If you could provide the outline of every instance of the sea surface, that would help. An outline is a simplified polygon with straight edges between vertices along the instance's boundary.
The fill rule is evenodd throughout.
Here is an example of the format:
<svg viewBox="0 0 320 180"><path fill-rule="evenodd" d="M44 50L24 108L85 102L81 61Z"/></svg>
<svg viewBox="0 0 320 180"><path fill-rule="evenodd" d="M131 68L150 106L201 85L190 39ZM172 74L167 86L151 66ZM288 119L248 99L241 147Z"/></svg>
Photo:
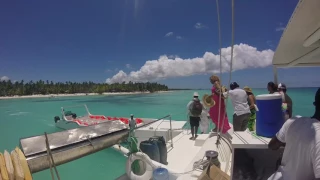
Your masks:
<svg viewBox="0 0 320 180"><path fill-rule="evenodd" d="M47 98L18 99L4 100L0 100L0 150L2 154L5 149L10 151L20 144L18 139L31 136L44 134L44 132L50 133L62 130L55 127L54 116L61 116L61 106L71 106L81 104L86 104L92 114L120 117L128 117L132 114L138 117L160 118L171 113L174 120L186 121L186 105L192 98L194 91L175 91L173 92L136 95L98 96L60 97L51 99ZM92 179L96 180L109 179L115 179L120 176L125 172L126 159L124 156L112 149L106 149L94 154L58 167L58 169L61 179L76 180L85 180ZM293 115L312 116L314 111L313 105L315 92L318 88L294 88L287 91L293 102ZM33 174L34 180L40 180L51 179L50 172L48 170ZM230 102L227 105L228 116L231 122L233 109ZM267 93L267 89L252 89L255 95L263 94ZM84 112L84 108L70 108L79 115ZM210 90L202 90L198 91L201 96L207 93L210 94Z"/></svg>

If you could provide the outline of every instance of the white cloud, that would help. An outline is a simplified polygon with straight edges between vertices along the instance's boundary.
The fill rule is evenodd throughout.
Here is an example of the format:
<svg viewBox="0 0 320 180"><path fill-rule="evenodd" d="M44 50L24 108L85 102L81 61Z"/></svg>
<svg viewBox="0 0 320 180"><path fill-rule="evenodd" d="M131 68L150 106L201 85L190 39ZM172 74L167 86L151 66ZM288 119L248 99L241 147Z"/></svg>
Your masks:
<svg viewBox="0 0 320 180"><path fill-rule="evenodd" d="M179 56L177 55L169 55L167 56L170 60L171 59L179 58Z"/></svg>
<svg viewBox="0 0 320 180"><path fill-rule="evenodd" d="M127 75L124 71L120 70L117 74L112 77L112 79L107 78L109 79L106 80L106 83L118 83L116 82L122 83L124 81L128 82L129 80L128 81L128 77Z"/></svg>
<svg viewBox="0 0 320 180"><path fill-rule="evenodd" d="M218 54L214 54L210 52L206 52L202 57L191 58L185 59L179 58L171 59L164 55L159 57L159 59L146 61L146 63L137 71L132 71L127 74L121 70L117 74L110 78L106 80L107 83L126 82L130 81L137 82L144 82L175 77L182 77L195 75L200 74L205 74L209 73L211 74L219 72L220 62ZM250 68L259 68L268 66L272 64L272 60L274 53L271 49L259 51L257 48L244 44L234 45L234 53L233 70L238 70ZM222 72L228 72L230 67L231 47L227 47L222 49Z"/></svg>
<svg viewBox="0 0 320 180"><path fill-rule="evenodd" d="M176 36L176 39L180 40L184 38L181 36Z"/></svg>
<svg viewBox="0 0 320 180"><path fill-rule="evenodd" d="M165 34L165 37L168 37L173 35L173 32L167 32L169 33Z"/></svg>
<svg viewBox="0 0 320 180"><path fill-rule="evenodd" d="M279 31L284 31L285 29L285 25L284 27L283 23L279 23L279 26L274 30Z"/></svg>
<svg viewBox="0 0 320 180"><path fill-rule="evenodd" d="M207 27L203 24L199 22L197 23L193 26L197 29L202 29Z"/></svg>
<svg viewBox="0 0 320 180"><path fill-rule="evenodd" d="M113 69L106 69L105 71L106 73L115 72L119 71L119 69L117 68Z"/></svg>
<svg viewBox="0 0 320 180"><path fill-rule="evenodd" d="M126 64L126 68L128 69L132 69L132 66L130 64Z"/></svg>
<svg viewBox="0 0 320 180"><path fill-rule="evenodd" d="M278 27L277 26L276 31L284 31L285 29L285 27Z"/></svg>
<svg viewBox="0 0 320 180"><path fill-rule="evenodd" d="M0 81L6 81L10 80L10 78L6 76L2 76L1 78L0 76Z"/></svg>
<svg viewBox="0 0 320 180"><path fill-rule="evenodd" d="M274 47L273 42L271 40L267 40L269 41L266 41L267 45L271 47Z"/></svg>

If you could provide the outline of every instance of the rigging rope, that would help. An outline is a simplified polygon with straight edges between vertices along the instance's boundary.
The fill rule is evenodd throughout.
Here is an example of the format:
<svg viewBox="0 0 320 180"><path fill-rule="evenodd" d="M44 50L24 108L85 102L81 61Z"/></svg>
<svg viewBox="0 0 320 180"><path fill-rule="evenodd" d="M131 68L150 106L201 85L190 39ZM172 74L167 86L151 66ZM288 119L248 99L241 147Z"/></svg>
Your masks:
<svg viewBox="0 0 320 180"><path fill-rule="evenodd" d="M47 156L48 162L50 166L50 169L52 180L54 180L54 175L52 169L52 165L54 169L58 180L60 180L60 177L55 164L51 151L48 138L47 135L46 131L45 133L45 140L47 151Z"/></svg>
<svg viewBox="0 0 320 180"><path fill-rule="evenodd" d="M232 77L233 59L234 41L234 0L231 0L232 4L232 29L231 48L231 57L230 64L229 77L228 84L232 83L231 82ZM219 52L220 60L220 85L221 87L222 77L222 62L221 41L221 28L220 21L219 4L218 0L216 0L218 17L219 38L219 44L220 48ZM219 98L219 107L218 122L218 126L217 131L218 135L217 144L220 139L219 137L221 136L223 125L224 127L225 117L223 114L222 128L219 128L221 117L221 99L222 93L220 93ZM225 100L226 102L225 106L224 111L226 114L228 103L229 91L227 91L227 96Z"/></svg>
<svg viewBox="0 0 320 180"><path fill-rule="evenodd" d="M221 51L222 47L221 32L220 19L219 4L219 0L216 0L217 11L218 25L219 41L219 51L220 67L220 83L221 85L222 77L222 54L221 56L222 52ZM216 130L217 129L218 136L219 134L220 122L221 112L220 107L221 109L221 92L219 96L219 100L218 109L219 109L218 116L218 122Z"/></svg>
<svg viewBox="0 0 320 180"><path fill-rule="evenodd" d="M231 57L230 64L229 79L228 84L231 84L232 75L233 63L233 59L234 43L234 0L231 0L232 16L232 31L231 46ZM229 91L227 91L227 96L226 100L228 100L229 95ZM225 108L225 112L227 109L227 107L228 103L226 103ZM224 121L221 123L223 123L222 126L224 125Z"/></svg>

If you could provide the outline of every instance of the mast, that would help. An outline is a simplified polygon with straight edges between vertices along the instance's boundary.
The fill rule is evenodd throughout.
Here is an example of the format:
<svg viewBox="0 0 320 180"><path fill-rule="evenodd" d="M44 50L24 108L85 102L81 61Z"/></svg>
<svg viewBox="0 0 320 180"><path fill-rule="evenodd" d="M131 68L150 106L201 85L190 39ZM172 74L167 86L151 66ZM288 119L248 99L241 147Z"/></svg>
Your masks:
<svg viewBox="0 0 320 180"><path fill-rule="evenodd" d="M278 84L278 78L277 67L275 66L273 66L274 82L276 84Z"/></svg>

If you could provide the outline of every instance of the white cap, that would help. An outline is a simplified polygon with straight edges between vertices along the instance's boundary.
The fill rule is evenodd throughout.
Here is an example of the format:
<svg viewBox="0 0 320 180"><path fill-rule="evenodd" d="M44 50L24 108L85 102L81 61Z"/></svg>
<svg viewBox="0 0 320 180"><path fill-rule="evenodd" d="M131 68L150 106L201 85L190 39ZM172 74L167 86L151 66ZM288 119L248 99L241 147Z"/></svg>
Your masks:
<svg viewBox="0 0 320 180"><path fill-rule="evenodd" d="M198 97L199 96L198 92L194 92L193 96L197 96Z"/></svg>
<svg viewBox="0 0 320 180"><path fill-rule="evenodd" d="M132 114L129 116L133 116L133 114Z"/></svg>

